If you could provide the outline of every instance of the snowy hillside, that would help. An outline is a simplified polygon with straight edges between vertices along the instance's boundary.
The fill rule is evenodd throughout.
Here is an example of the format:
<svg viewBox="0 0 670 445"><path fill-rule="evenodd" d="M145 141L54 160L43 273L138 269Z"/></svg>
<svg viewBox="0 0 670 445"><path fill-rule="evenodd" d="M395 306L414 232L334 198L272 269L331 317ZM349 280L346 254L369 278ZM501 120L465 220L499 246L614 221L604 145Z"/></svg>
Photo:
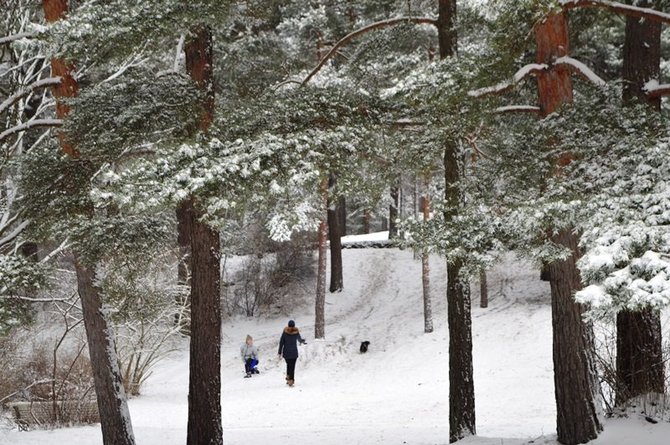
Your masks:
<svg viewBox="0 0 670 445"><path fill-rule="evenodd" d="M313 341L313 307L304 307L292 315L308 344L302 347L296 373L296 387L287 388L283 378L284 366L277 356L277 343L286 319L263 320L238 318L224 321L224 341L222 346L223 418L225 443L232 445L291 444L404 444L423 445L448 443L448 370L444 266L439 257L432 258L431 267L436 333L423 335L420 264L409 251L393 249L344 250L345 292L327 295L326 316L326 341ZM550 300L547 283L539 281L539 272L510 257L489 273L490 307L480 310L474 294L473 323L475 379L478 433L483 437L516 437L524 441L476 438L467 439L463 443L480 445L527 443L554 443L555 417L552 369ZM186 443L188 375L188 347L185 341L181 350L159 365L140 396L128 402L138 445L174 445ZM95 445L103 443L98 425L50 431L0 431L1 445ZM626 434L634 434L636 445L660 445L670 432L670 424L654 425L635 418L607 422L605 433L593 444L608 445L634 443ZM243 380L243 366L237 354L246 334L251 334L260 348L260 375ZM362 355L357 351L362 340L371 341L369 353Z"/></svg>

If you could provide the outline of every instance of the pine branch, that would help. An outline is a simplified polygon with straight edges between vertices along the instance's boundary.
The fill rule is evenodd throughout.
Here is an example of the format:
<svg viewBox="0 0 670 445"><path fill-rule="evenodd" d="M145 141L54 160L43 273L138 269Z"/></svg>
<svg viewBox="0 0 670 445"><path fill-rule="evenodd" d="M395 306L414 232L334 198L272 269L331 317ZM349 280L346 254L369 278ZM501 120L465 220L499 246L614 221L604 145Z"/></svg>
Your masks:
<svg viewBox="0 0 670 445"><path fill-rule="evenodd" d="M612 1L604 0L561 0L560 3L564 10L583 8L603 8L615 13L638 18L643 18L662 23L670 24L670 14L659 11L649 8L644 8Z"/></svg>
<svg viewBox="0 0 670 445"><path fill-rule="evenodd" d="M338 41L320 61L316 67L312 70L302 82L301 85L305 85L322 69L326 62L336 54L339 48L345 45L356 38L371 31L387 27L405 23L422 24L429 24L437 26L437 20L425 17L402 17L400 18L390 19L373 23L350 33Z"/></svg>

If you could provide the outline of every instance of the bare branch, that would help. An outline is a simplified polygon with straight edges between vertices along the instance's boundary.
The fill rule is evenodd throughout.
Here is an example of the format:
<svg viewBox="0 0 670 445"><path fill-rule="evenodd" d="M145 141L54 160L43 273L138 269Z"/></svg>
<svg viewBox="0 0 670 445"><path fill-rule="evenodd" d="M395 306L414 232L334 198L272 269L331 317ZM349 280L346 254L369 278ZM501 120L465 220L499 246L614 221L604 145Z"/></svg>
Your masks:
<svg viewBox="0 0 670 445"><path fill-rule="evenodd" d="M30 32L21 32L23 33L19 33L3 37L0 37L0 45L2 45L10 43L23 38L29 38L34 36L34 34Z"/></svg>
<svg viewBox="0 0 670 445"><path fill-rule="evenodd" d="M399 18L391 19L373 23L350 33L338 41L320 61L316 67L312 70L302 82L302 85L307 84L321 69L330 58L337 53L338 49L348 43L352 40L366 33L374 30L405 23L420 24L429 24L437 26L437 20L435 19L424 17L403 17Z"/></svg>
<svg viewBox="0 0 670 445"><path fill-rule="evenodd" d="M22 98L28 95L35 90L41 88L49 87L59 85L62 79L61 77L50 77L36 81L22 89L10 96L4 101L0 105L0 113L2 113L12 105Z"/></svg>
<svg viewBox="0 0 670 445"><path fill-rule="evenodd" d="M4 140L10 136L14 134L22 132L32 128L39 127L59 127L63 125L63 120L59 119L36 119L21 124L8 129L1 133L0 134L0 142Z"/></svg>
<svg viewBox="0 0 670 445"><path fill-rule="evenodd" d="M670 14L659 11L649 8L644 8L612 1L604 0L561 0L560 3L564 10L583 8L603 8L615 13L638 18L643 18L662 23L670 24Z"/></svg>

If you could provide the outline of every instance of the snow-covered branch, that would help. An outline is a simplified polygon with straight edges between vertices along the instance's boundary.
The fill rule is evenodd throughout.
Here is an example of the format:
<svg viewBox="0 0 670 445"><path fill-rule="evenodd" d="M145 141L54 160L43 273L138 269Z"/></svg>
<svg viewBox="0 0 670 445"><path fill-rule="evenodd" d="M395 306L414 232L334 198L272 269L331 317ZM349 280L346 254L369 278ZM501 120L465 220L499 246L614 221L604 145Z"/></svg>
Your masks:
<svg viewBox="0 0 670 445"><path fill-rule="evenodd" d="M670 14L659 11L649 8L644 8L607 0L560 0L560 4L565 10L581 8L603 8L615 13L639 18L643 18L662 23L670 24Z"/></svg>
<svg viewBox="0 0 670 445"><path fill-rule="evenodd" d="M34 33L30 32L23 32L15 34L1 37L0 38L0 45L8 44L9 43L25 38L29 38L34 36Z"/></svg>
<svg viewBox="0 0 670 445"><path fill-rule="evenodd" d="M658 80L652 79L644 85L643 90L649 98L655 98L670 95L670 84L659 84Z"/></svg>
<svg viewBox="0 0 670 445"><path fill-rule="evenodd" d="M22 132L35 127L57 127L62 126L63 122L61 119L36 119L21 124L8 129L1 133L0 134L0 142L4 140L10 136L14 134Z"/></svg>
<svg viewBox="0 0 670 445"><path fill-rule="evenodd" d="M302 82L302 85L307 84L322 68L328 60L336 54L339 48L345 45L355 38L374 30L405 23L420 24L430 24L436 26L438 21L435 19L424 17L402 17L376 22L371 24L350 33L338 41L320 61L316 67L308 74Z"/></svg>
<svg viewBox="0 0 670 445"><path fill-rule="evenodd" d="M549 68L546 64L531 63L526 65L521 68L514 74L511 82L502 82L496 85L469 91L467 95L477 98L493 94L501 94L511 90L519 83L531 75L535 75Z"/></svg>
<svg viewBox="0 0 670 445"><path fill-rule="evenodd" d="M556 66L562 65L570 67L576 73L595 85L600 86L605 86L606 82L601 78L587 66L582 62L578 60L568 56L564 56L556 59L555 64Z"/></svg>
<svg viewBox="0 0 670 445"><path fill-rule="evenodd" d="M467 95L477 98L494 94L501 94L510 91L519 83L531 76L549 70L555 66L567 66L574 72L597 86L605 86L605 81L592 71L590 68L580 61L568 56L564 56L555 60L551 65L534 63L528 64L519 69L514 75L511 82L502 82L496 85L469 91Z"/></svg>
<svg viewBox="0 0 670 445"><path fill-rule="evenodd" d="M49 87L59 85L62 79L61 77L50 77L36 81L15 93L10 96L4 101L0 105L0 113L2 113L20 99L28 95L35 90L41 88Z"/></svg>
<svg viewBox="0 0 670 445"><path fill-rule="evenodd" d="M510 106L505 106L499 107L494 110L494 113L540 113L541 108L537 106L525 105L512 105Z"/></svg>

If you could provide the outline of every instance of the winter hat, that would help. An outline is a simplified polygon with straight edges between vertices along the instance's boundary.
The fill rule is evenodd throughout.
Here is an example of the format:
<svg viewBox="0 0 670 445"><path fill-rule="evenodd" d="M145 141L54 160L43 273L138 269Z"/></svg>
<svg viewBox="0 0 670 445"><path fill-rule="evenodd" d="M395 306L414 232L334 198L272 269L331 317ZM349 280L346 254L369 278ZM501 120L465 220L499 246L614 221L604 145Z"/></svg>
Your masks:
<svg viewBox="0 0 670 445"><path fill-rule="evenodd" d="M295 321L291 320L288 322L288 326L291 327L295 327Z"/></svg>

